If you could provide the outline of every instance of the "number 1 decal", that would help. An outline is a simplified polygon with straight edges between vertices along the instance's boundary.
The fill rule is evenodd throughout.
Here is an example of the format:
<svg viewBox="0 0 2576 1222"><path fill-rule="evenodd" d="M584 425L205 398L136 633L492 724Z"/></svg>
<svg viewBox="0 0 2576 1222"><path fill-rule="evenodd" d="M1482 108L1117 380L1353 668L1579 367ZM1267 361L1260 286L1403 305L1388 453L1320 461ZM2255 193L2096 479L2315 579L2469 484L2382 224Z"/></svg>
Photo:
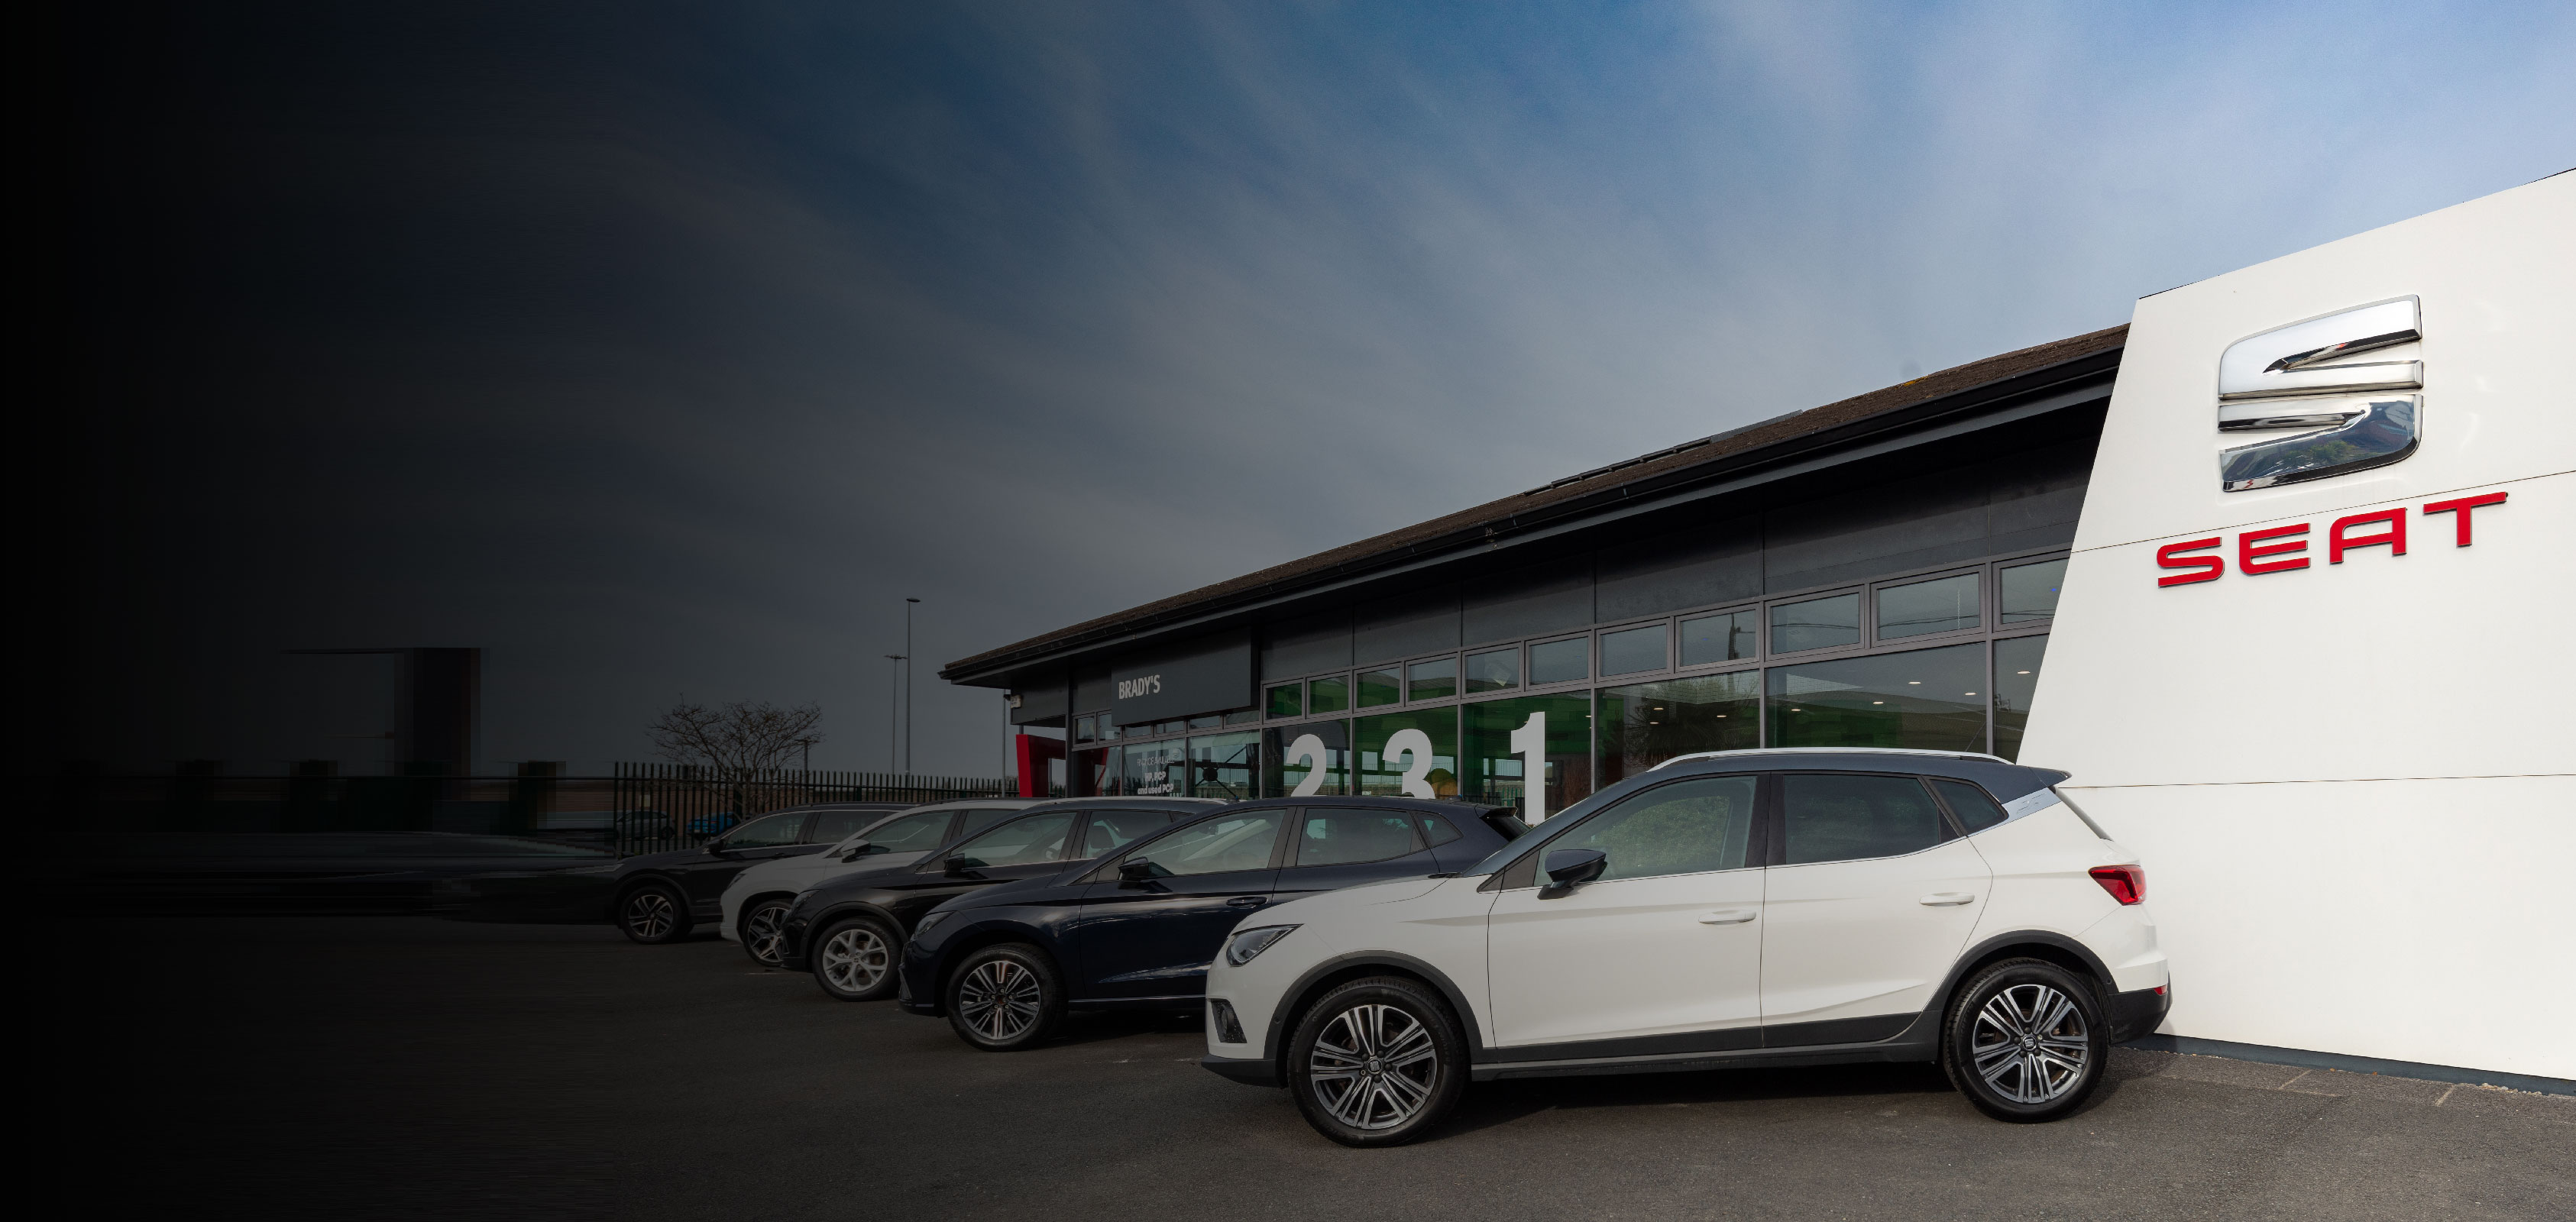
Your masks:
<svg viewBox="0 0 2576 1222"><path fill-rule="evenodd" d="M1315 795L1321 791L1327 777L1328 751L1319 735L1310 733L1299 736L1284 753L1283 765L1294 768L1302 759L1308 768L1307 774L1289 796L1298 797Z"/></svg>
<svg viewBox="0 0 2576 1222"><path fill-rule="evenodd" d="M1509 748L1521 760L1524 783L1524 819L1533 826L1547 819L1545 776L1546 716L1545 711L1533 711L1523 725L1509 733Z"/></svg>

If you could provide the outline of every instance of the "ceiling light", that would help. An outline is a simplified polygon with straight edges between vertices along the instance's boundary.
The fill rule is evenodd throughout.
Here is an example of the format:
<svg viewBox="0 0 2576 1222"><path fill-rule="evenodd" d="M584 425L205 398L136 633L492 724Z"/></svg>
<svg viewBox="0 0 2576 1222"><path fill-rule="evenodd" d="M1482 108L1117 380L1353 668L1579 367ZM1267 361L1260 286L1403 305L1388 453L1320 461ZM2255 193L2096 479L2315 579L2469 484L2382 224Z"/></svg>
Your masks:
<svg viewBox="0 0 2576 1222"><path fill-rule="evenodd" d="M2016 671L2017 674L2026 675L2033 673L2027 670Z"/></svg>
<svg viewBox="0 0 2576 1222"><path fill-rule="evenodd" d="M1880 700L1871 702L1875 705L1883 705L1886 701Z"/></svg>
<svg viewBox="0 0 2576 1222"><path fill-rule="evenodd" d="M1908 681L1909 685L1921 685L1921 681Z"/></svg>

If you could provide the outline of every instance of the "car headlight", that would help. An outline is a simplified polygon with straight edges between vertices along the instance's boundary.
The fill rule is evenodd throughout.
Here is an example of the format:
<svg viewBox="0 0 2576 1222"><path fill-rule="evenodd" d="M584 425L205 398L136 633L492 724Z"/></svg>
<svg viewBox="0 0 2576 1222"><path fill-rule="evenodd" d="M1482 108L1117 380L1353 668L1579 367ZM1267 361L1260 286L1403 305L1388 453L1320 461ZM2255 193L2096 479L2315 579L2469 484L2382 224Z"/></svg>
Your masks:
<svg viewBox="0 0 2576 1222"><path fill-rule="evenodd" d="M924 916L915 926L913 934L916 938L928 932L934 927L954 915L951 911L935 911Z"/></svg>
<svg viewBox="0 0 2576 1222"><path fill-rule="evenodd" d="M1228 943L1224 956L1231 965L1241 966L1255 957L1300 926L1294 925L1278 925L1238 931Z"/></svg>

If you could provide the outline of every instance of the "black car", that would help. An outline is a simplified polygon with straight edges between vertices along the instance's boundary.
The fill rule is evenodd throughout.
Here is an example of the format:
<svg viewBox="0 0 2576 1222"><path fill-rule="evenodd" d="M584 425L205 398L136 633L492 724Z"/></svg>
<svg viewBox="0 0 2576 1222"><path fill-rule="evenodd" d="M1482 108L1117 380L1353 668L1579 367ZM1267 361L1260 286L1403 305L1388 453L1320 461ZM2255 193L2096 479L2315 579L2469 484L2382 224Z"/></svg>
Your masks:
<svg viewBox="0 0 2576 1222"><path fill-rule="evenodd" d="M1510 809L1431 800L1315 797L1236 803L1099 860L952 899L919 921L905 950L900 974L904 1008L919 1015L945 1015L966 1042L988 1050L1020 1050L1043 1041L1069 1010L1154 1009L1196 1010L1202 1004L1207 966L1241 919L1273 903L1360 884L1443 875L1473 866L1527 830Z"/></svg>
<svg viewBox="0 0 2576 1222"><path fill-rule="evenodd" d="M911 804L878 801L798 806L757 817L700 847L632 856L589 867L536 873L525 871L483 874L453 882L442 908L460 919L497 922L574 923L613 922L634 941L651 944L672 942L687 936L698 922L720 916L719 899L732 878L751 863L817 851Z"/></svg>
<svg viewBox="0 0 2576 1222"><path fill-rule="evenodd" d="M850 1001L877 1000L896 990L895 959L915 921L936 906L961 894L1033 877L1049 876L1162 831L1173 823L1220 807L1214 799L1134 798L1083 798L1044 803L936 850L905 866L835 878L797 896L783 920L782 966L811 971L827 995Z"/></svg>

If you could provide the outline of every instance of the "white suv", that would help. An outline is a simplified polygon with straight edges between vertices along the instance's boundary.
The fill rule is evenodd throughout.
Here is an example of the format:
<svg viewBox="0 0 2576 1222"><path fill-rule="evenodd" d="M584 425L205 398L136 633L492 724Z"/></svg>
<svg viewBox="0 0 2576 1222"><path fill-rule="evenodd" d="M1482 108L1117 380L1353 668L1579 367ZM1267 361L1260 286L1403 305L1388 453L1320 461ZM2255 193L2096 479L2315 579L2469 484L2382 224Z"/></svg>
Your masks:
<svg viewBox="0 0 2576 1222"><path fill-rule="evenodd" d="M1299 899L1262 912L1231 936L1208 974L1207 1068L1242 1082L1289 1087L1313 1127L1348 1146L1401 1145L1437 1124L1471 1079L1879 1061L1937 1061L1974 1104L1999 1120L2044 1121L2072 1112L2096 1086L2110 1045L2154 1029L2169 1007L2167 967L2145 907L2139 863L2051 788L2068 775L1974 754L1815 748L1683 756L1585 799L1461 875L1388 882Z"/></svg>
<svg viewBox="0 0 2576 1222"><path fill-rule="evenodd" d="M780 921L797 894L831 879L858 872L893 868L913 863L930 850L1038 803L1039 799L994 798L958 800L915 807L876 820L820 852L760 862L736 875L721 896L720 937L740 944L755 962L772 968L780 965Z"/></svg>

